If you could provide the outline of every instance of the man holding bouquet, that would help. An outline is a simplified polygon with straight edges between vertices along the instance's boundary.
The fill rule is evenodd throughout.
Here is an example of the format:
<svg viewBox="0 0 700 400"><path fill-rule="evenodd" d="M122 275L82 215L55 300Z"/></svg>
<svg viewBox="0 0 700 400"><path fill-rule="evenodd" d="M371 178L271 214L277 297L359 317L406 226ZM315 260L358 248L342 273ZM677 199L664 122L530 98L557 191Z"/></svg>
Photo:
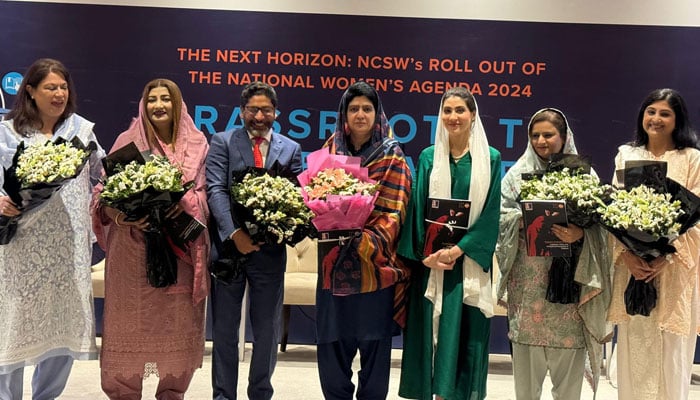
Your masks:
<svg viewBox="0 0 700 400"><path fill-rule="evenodd" d="M280 331L280 319L283 296L283 285L286 262L285 244L256 243L231 213L231 190L233 174L253 167L268 168L276 163L285 175L297 175L302 171L301 146L271 129L276 116L277 97L273 87L261 82L253 82L244 88L241 95L240 113L245 127L218 133L212 137L206 167L208 200L212 217L212 262L223 257L224 244L231 240L237 251L247 257L243 270L229 282L215 280L211 292L213 319L213 341L212 374L213 396L214 400L237 399L238 361L238 331L241 320L241 308L246 285L249 284L250 318L255 339L249 374L248 399L271 399L273 394L271 378L276 362L277 345Z"/></svg>

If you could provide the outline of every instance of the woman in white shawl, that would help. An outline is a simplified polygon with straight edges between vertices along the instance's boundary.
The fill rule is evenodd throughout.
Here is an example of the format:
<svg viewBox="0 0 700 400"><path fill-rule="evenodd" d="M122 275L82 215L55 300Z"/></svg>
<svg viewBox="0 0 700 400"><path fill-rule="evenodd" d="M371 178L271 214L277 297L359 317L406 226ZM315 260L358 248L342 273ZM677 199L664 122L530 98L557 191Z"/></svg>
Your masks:
<svg viewBox="0 0 700 400"><path fill-rule="evenodd" d="M572 224L565 226L554 225L551 232L567 243L583 241L574 279L581 287L579 303L569 304L551 303L545 299L552 257L531 257L527 255L519 198L523 173L545 170L550 156L555 153L577 154L573 134L563 113L557 109L546 108L534 113L528 125L529 142L526 150L505 176L502 183L502 196L499 239L496 253L501 275L498 292L498 300L507 303L510 338L513 350L513 365L516 399L540 399L544 379L548 370L553 384L552 394L555 399L580 399L584 370L595 392L602 362L602 342L609 340L610 330L605 321L605 315L610 299L610 259L605 232L597 225L584 229Z"/></svg>
<svg viewBox="0 0 700 400"><path fill-rule="evenodd" d="M498 220L501 161L500 153L489 146L473 95L463 87L449 89L442 97L434 145L423 150L419 159L406 223L403 228L398 252L412 268L411 286L409 290L407 325L404 335L403 357L399 395L406 398L432 400L434 394L437 399L483 399L486 395L486 378L488 374L488 348L490 329L490 318L493 313L490 273L498 229ZM423 254L426 231L424 219L428 198L467 199L471 201L468 231L456 245L447 249L439 249L425 258Z"/></svg>

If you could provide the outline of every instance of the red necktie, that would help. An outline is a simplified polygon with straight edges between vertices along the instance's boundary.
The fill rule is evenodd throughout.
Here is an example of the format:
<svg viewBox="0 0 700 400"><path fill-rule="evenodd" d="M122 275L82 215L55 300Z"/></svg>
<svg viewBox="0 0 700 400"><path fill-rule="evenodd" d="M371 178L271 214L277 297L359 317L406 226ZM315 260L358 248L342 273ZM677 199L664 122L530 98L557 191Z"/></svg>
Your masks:
<svg viewBox="0 0 700 400"><path fill-rule="evenodd" d="M260 145L265 139L261 137L255 137L254 139L255 143L254 144L253 151L255 167L259 168L263 168L263 158L262 153L260 147Z"/></svg>

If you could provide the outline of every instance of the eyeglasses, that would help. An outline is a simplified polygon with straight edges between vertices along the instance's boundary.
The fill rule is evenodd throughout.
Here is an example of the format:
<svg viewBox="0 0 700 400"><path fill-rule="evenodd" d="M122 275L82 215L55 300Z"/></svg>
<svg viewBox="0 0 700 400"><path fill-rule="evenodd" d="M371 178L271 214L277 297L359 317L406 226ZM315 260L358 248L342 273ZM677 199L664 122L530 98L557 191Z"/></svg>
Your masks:
<svg viewBox="0 0 700 400"><path fill-rule="evenodd" d="M245 106L244 108L246 113L247 112L251 115L257 115L258 112L262 112L264 116L274 116L275 114L275 108L273 107L261 107L249 106Z"/></svg>

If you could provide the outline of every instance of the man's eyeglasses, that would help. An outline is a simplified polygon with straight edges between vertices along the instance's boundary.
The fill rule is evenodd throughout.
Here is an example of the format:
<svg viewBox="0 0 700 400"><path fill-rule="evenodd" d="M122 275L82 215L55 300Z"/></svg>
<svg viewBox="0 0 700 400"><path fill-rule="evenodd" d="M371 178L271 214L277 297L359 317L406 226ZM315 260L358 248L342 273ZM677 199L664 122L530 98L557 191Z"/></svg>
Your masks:
<svg viewBox="0 0 700 400"><path fill-rule="evenodd" d="M261 107L249 106L245 106L244 108L245 112L249 113L251 115L257 115L258 112L262 112L264 116L274 116L275 114L275 108L273 107Z"/></svg>

